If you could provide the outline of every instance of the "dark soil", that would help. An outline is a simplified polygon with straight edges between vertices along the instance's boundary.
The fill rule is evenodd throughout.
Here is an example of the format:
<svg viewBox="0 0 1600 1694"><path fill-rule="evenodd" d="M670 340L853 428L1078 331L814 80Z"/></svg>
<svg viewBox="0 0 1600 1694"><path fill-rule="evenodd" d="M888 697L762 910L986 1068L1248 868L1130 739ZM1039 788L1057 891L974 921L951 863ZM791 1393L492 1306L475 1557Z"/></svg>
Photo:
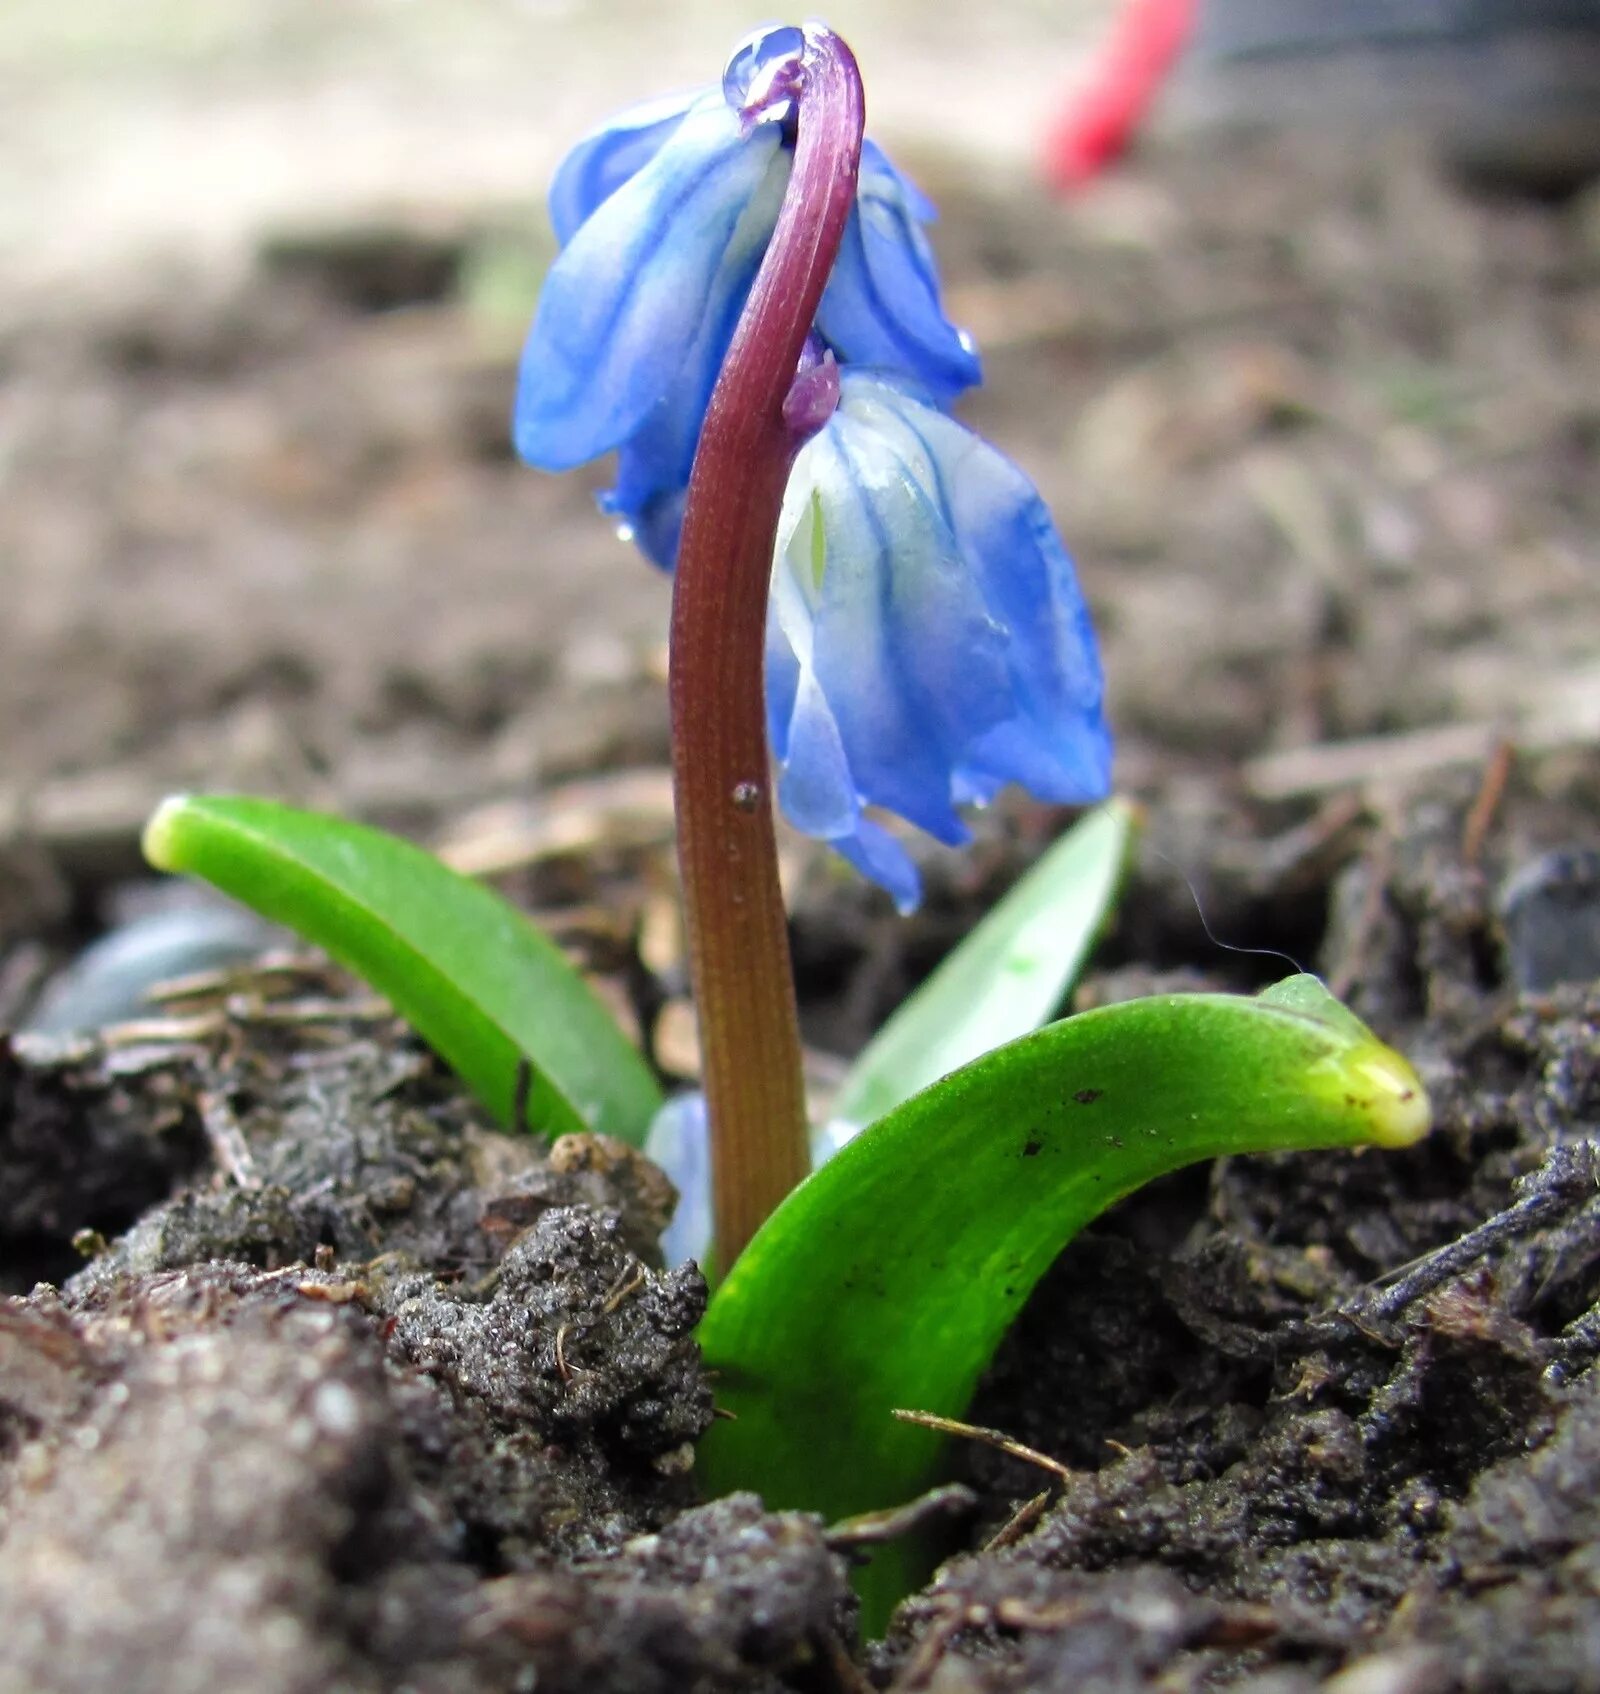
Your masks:
<svg viewBox="0 0 1600 1694"><path fill-rule="evenodd" d="M644 1160L596 1137L542 1145L496 1136L404 1028L315 964L228 973L81 1039L17 1034L0 1056L0 1465L0 1694L292 1690L1187 1689L1600 1690L1600 1184L1591 1143L1600 1131L1600 595L1600 238L1595 206L1472 202L1413 163L1291 156L1169 157L1075 213L947 184L944 234L958 310L993 352L975 420L1037 473L1075 546L1105 634L1125 786L1149 805L1150 848L1081 1003L1185 984L1248 988L1291 967L1210 941L1291 951L1416 1061L1437 1107L1435 1135L1413 1152L1235 1162L1161 1183L1069 1246L1004 1348L972 1416L1075 1468L1070 1484L976 1443L956 1457L978 1500L958 1555L875 1648L857 1642L844 1548L815 1521L742 1498L696 1505L691 1456L716 1400L691 1340L705 1288L656 1253L671 1194ZM585 482L519 471L503 444L510 345L462 301L481 231L273 244L252 276L226 288L202 278L32 322L4 336L12 487L0 515L10 605L0 638L0 715L8 727L0 891L0 1018L22 1024L57 968L137 903L137 825L169 785L251 786L405 824L500 877L581 959L669 1072L692 1073L663 796L662 587L592 516ZM971 853L930 856L928 908L911 923L793 843L796 955L821 1079L1062 823L1021 804L1000 809Z"/></svg>

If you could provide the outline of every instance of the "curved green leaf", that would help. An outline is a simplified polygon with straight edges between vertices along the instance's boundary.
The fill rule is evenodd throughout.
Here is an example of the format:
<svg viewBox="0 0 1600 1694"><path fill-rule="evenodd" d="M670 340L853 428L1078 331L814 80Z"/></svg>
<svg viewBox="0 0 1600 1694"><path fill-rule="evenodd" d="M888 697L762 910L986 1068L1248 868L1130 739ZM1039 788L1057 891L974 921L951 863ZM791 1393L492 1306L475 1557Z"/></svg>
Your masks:
<svg viewBox="0 0 1600 1694"><path fill-rule="evenodd" d="M942 1438L889 1415L897 1406L959 1418L1004 1333L1041 1275L1076 1232L1120 1198L1171 1169L1221 1154L1300 1148L1408 1144L1427 1132L1429 1108L1417 1075L1309 977L1297 977L1254 999L1215 995L1165 996L1093 1010L1011 1043L918 1095L852 1141L789 1196L737 1261L714 1296L698 1335L731 1421L718 1421L703 1440L699 1464L708 1493L753 1487L773 1506L811 1509L833 1520L902 1503L940 1480ZM918 1572L915 1553L889 1548L865 1575L868 1621L878 1626Z"/></svg>
<svg viewBox="0 0 1600 1694"><path fill-rule="evenodd" d="M1106 924L1125 875L1136 827L1136 811L1126 800L1114 799L1086 814L1049 849L889 1019L855 1061L833 1104L833 1117L853 1125L870 1124L940 1078L993 1049L1039 1027L1055 1013Z"/></svg>
<svg viewBox="0 0 1600 1694"><path fill-rule="evenodd" d="M596 1129L639 1145L662 1096L648 1068L594 993L555 945L503 898L404 840L344 820L253 798L182 796L164 801L145 828L144 854L158 870L194 874L321 947L381 992L453 1068L502 1123L553 1134Z"/></svg>

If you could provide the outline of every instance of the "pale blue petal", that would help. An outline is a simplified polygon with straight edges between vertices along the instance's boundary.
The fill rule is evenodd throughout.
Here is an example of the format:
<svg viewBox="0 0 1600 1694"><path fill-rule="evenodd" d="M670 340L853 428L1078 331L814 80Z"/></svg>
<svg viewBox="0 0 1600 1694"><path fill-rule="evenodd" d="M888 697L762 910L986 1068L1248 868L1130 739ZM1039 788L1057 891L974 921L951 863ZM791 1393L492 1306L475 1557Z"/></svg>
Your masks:
<svg viewBox="0 0 1600 1694"><path fill-rule="evenodd" d="M646 556L668 571L675 563L687 488L700 430L721 366L777 217L790 171L788 154L771 154L768 167L711 279L693 337L680 351L679 370L669 392L657 401L619 451L616 486L601 497L602 507L626 523Z"/></svg>
<svg viewBox="0 0 1600 1694"><path fill-rule="evenodd" d="M668 1176L678 1191L678 1203L668 1226L661 1236L662 1253L668 1268L674 1269L692 1260L704 1264L712 1236L711 1181L708 1116L704 1094L690 1093L671 1098L658 1110L649 1127L643 1151Z"/></svg>
<svg viewBox="0 0 1600 1694"><path fill-rule="evenodd" d="M1002 460L1001 465L1021 482L1027 494L1009 505L999 499L1003 479L979 474L981 462L969 462L969 474L954 483L957 522L966 550L991 586L990 602L1014 630L1011 659L1017 710L1013 718L975 741L969 757L973 768L1022 785L1041 799L1079 804L1101 798L1110 788L1111 737L1103 715L1103 681L1094 632L1067 555L1041 502L1018 472Z"/></svg>
<svg viewBox="0 0 1600 1694"><path fill-rule="evenodd" d="M780 519L766 631L766 689L772 749L779 766L778 800L786 816L800 831L826 840L853 833L859 819L860 805L837 723L814 670L816 574L824 543L817 492L803 475L790 484Z"/></svg>
<svg viewBox="0 0 1600 1694"><path fill-rule="evenodd" d="M558 242L564 248L580 227L613 193L653 159L678 126L699 92L658 99L624 111L575 145L558 168L548 195L548 209Z"/></svg>
<svg viewBox="0 0 1600 1694"><path fill-rule="evenodd" d="M1010 661L1017 708L1013 720L975 743L973 762L1003 780L1020 782L1041 799L1077 803L1100 798L1109 788L1111 740L1103 715L1103 675L1090 616L1070 560L1044 504L1024 474L998 451L941 415L922 408L917 423L941 468L942 487L956 535L982 586L987 604L1011 633Z"/></svg>
<svg viewBox="0 0 1600 1694"><path fill-rule="evenodd" d="M826 495L812 476L839 472L843 460L834 443L821 438L815 450L802 455L804 463L786 491L768 615L766 678L771 745L779 767L779 801L790 822L803 831L828 842L864 875L886 887L904 911L913 909L921 893L915 868L902 847L881 827L863 817L855 772L851 769L838 723L813 667L819 632L814 618L824 597L827 568Z"/></svg>
<svg viewBox="0 0 1600 1694"><path fill-rule="evenodd" d="M893 179L908 215L920 224L930 224L938 221L939 213L933 200L921 190L912 178L893 164L886 151L868 136L863 140L861 156L861 176L874 179L887 176Z"/></svg>
<svg viewBox="0 0 1600 1694"><path fill-rule="evenodd" d="M765 209L769 196L759 193L781 142L777 126L760 126L747 138L718 95L698 100L650 162L612 194L579 229L549 272L522 360L513 427L521 457L550 471L572 468L626 442L682 379L686 350L697 340L718 277L739 253L763 249L772 229L750 216L753 201Z"/></svg>
<svg viewBox="0 0 1600 1694"><path fill-rule="evenodd" d="M969 763L957 769L956 778L972 790L972 798L980 803L983 789L991 796L1007 783L1015 783L1039 799L1061 804L1082 805L1103 799L1110 789L1112 757L1111 733L1098 710L1091 717L1056 723L1018 716L977 738L969 752Z"/></svg>
<svg viewBox="0 0 1600 1694"><path fill-rule="evenodd" d="M861 818L854 836L833 840L831 844L860 874L887 890L901 914L908 914L916 909L921 897L920 877L913 862L903 846L887 831L869 819Z"/></svg>
<svg viewBox="0 0 1600 1694"><path fill-rule="evenodd" d="M764 663L764 685L767 713L769 747L773 758L780 766L787 759L789 728L799 687L800 666L790 643L769 606Z"/></svg>
<svg viewBox="0 0 1600 1694"><path fill-rule="evenodd" d="M851 835L860 823L860 808L838 726L816 675L805 668L799 673L777 793L784 814L799 831L828 841Z"/></svg>
<svg viewBox="0 0 1600 1694"><path fill-rule="evenodd" d="M951 527L986 606L1007 632L1011 704L1003 723L973 726L972 745L956 771L963 798L984 799L1005 782L1019 782L1040 798L1072 803L1099 798L1109 787L1110 739L1102 714L1103 681L1092 624L1071 564L1043 502L1024 474L993 447L943 414L865 373L845 376L844 406L904 453Z"/></svg>
<svg viewBox="0 0 1600 1694"><path fill-rule="evenodd" d="M841 411L817 442L818 485L826 534L826 565L816 617L814 666L837 720L858 793L866 804L885 807L952 845L969 837L952 806L950 771L972 735L998 721L1005 709L1004 634L991 619L942 519L903 459L880 434Z"/></svg>
<svg viewBox="0 0 1600 1694"><path fill-rule="evenodd" d="M856 470L841 419L837 418L800 455L815 478L826 535L826 564L814 626L814 670L832 706L858 794L914 822L943 839L960 839L961 824L947 800L947 761L907 697L896 656L889 650L886 615L893 561L889 539Z"/></svg>
<svg viewBox="0 0 1600 1694"><path fill-rule="evenodd" d="M779 798L796 827L827 841L908 909L917 900L917 872L902 847L863 812L888 811L951 844L968 838L955 806L990 801L1005 783L1020 782L1041 798L1080 802L1104 795L1109 783L1110 743L1101 711L1101 680L1093 633L1068 559L1038 494L1010 461L901 384L873 372L843 371L839 410L798 456L785 497L768 623L769 719L781 771Z"/></svg>
<svg viewBox="0 0 1600 1694"><path fill-rule="evenodd" d="M818 312L817 329L844 362L893 370L923 382L940 404L981 381L981 366L970 342L943 314L936 262L918 223L932 212L927 201L876 147L864 148L858 196Z"/></svg>

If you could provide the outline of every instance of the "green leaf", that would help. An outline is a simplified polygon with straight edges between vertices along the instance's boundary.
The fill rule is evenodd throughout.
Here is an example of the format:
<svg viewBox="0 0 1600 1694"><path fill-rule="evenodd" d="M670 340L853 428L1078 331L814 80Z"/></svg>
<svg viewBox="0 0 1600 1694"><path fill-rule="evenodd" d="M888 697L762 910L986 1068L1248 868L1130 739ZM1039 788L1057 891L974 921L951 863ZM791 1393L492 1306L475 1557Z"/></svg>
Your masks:
<svg viewBox="0 0 1600 1694"><path fill-rule="evenodd" d="M833 1105L833 1117L858 1126L875 1121L922 1089L988 1051L1038 1028L1054 1015L1106 925L1125 875L1136 828L1135 809L1117 798L1086 814L1046 853L896 1011L855 1061Z"/></svg>
<svg viewBox="0 0 1600 1694"><path fill-rule="evenodd" d="M596 1129L639 1146L662 1097L649 1069L594 993L557 947L501 896L403 840L344 820L253 798L182 796L164 801L145 828L144 854L156 869L195 875L326 950L389 999L502 1123L553 1135Z"/></svg>
<svg viewBox="0 0 1600 1694"><path fill-rule="evenodd" d="M835 1520L904 1503L941 1479L942 1437L890 1417L895 1407L959 1418L1006 1330L1042 1273L1081 1228L1140 1185L1186 1164L1230 1153L1366 1145L1406 1146L1426 1133L1430 1111L1417 1075L1309 977L1297 977L1257 998L1167 995L1086 1012L1010 1044L921 1093L858 1136L789 1196L737 1261L714 1296L698 1335L729 1420L714 1423L699 1452L707 1493L754 1488L775 1508L804 1508ZM916 1549L880 1552L862 1584L868 1622L880 1628L893 1604L926 1572Z"/></svg>

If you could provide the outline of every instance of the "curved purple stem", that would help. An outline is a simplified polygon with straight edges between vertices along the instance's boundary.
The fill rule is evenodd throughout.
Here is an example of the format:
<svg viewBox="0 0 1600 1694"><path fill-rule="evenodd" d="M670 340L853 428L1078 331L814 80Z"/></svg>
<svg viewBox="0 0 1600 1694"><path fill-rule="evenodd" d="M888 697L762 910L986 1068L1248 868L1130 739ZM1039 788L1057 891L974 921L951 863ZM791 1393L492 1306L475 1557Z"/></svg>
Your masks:
<svg viewBox="0 0 1600 1694"><path fill-rule="evenodd" d="M863 91L854 57L843 41L821 26L806 26L797 75L778 79L797 116L792 175L775 230L711 397L693 466L674 581L669 680L679 858L710 1124L716 1261L725 1271L766 1217L809 1168L798 1024L772 817L763 673L769 581L783 493L797 443L784 407L855 197L864 117Z"/></svg>

